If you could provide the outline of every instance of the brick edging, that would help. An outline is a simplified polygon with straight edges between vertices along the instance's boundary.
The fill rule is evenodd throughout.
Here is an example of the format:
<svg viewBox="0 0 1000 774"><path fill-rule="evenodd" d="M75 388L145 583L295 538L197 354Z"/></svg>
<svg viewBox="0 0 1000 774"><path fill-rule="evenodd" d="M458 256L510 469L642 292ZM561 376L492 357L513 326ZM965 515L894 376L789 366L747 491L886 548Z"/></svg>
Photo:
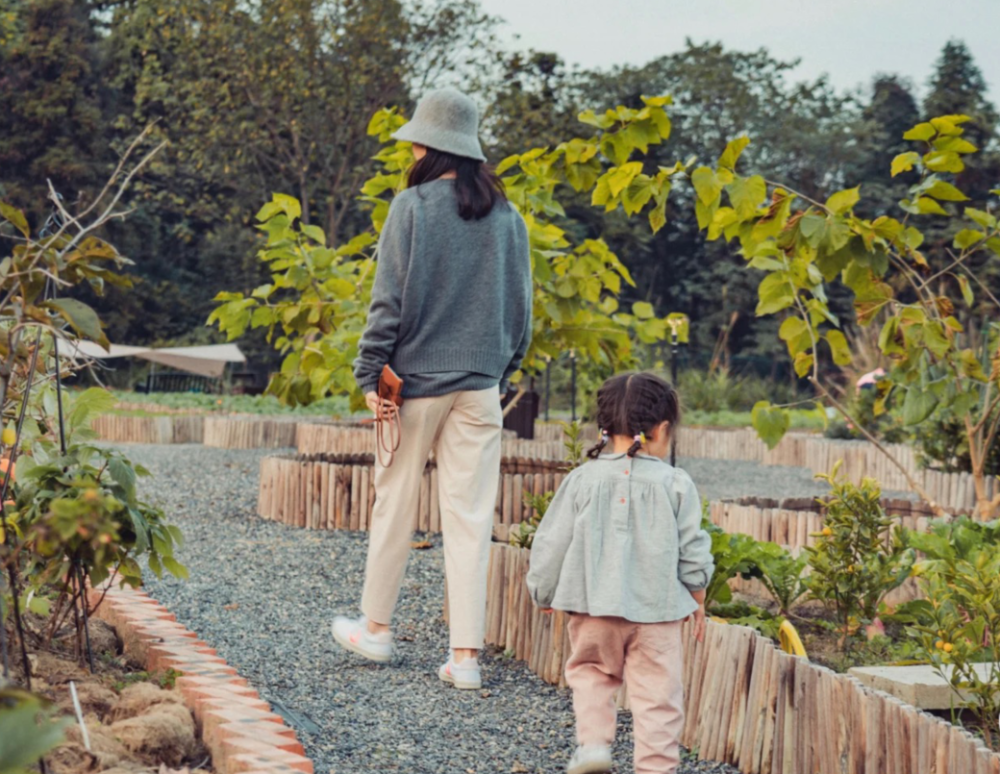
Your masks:
<svg viewBox="0 0 1000 774"><path fill-rule="evenodd" d="M149 672L160 672L171 669L181 673L176 682L185 704L194 714L199 735L210 751L215 771L221 774L313 774L314 768L296 734L257 692L209 646L176 620L169 610L144 592L113 585L88 591L90 607L98 606L93 615L115 627L123 642L125 653L145 665Z"/></svg>

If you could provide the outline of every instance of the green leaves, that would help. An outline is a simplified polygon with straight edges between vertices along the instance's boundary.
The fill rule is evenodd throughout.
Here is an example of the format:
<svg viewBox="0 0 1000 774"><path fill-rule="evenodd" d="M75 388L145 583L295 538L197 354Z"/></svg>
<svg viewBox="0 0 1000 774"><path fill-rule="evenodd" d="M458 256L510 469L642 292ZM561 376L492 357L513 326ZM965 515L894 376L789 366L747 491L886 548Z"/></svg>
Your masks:
<svg viewBox="0 0 1000 774"><path fill-rule="evenodd" d="M0 200L0 217L9 222L22 233L25 238L30 237L30 231L28 227L27 221L22 211Z"/></svg>
<svg viewBox="0 0 1000 774"><path fill-rule="evenodd" d="M0 690L0 774L25 774L35 766L40 759L63 741L65 729L71 722L71 718L56 716L55 706L38 696L16 688L10 687Z"/></svg>
<svg viewBox="0 0 1000 774"><path fill-rule="evenodd" d="M826 340L830 347L834 363L841 366L848 366L854 361L846 338L841 331L834 329L826 332L825 336Z"/></svg>
<svg viewBox="0 0 1000 774"><path fill-rule="evenodd" d="M755 311L757 317L775 313L793 305L795 301L795 290L789 279L788 274L784 271L771 273L762 280L758 288L759 301Z"/></svg>
<svg viewBox="0 0 1000 774"><path fill-rule="evenodd" d="M745 220L753 216L756 212L758 207L765 201L767 193L765 181L760 175L747 178L736 177L726 188L734 209L741 220Z"/></svg>
<svg viewBox="0 0 1000 774"><path fill-rule="evenodd" d="M77 335L100 344L106 350L110 351L110 344L102 328L102 324L95 311L85 303L71 298L62 298L49 301L43 303L44 306L53 310L70 325Z"/></svg>
<svg viewBox="0 0 1000 774"><path fill-rule="evenodd" d="M917 141L926 141L935 136L936 130L932 124L928 123L920 123L908 131L903 135L903 139Z"/></svg>
<svg viewBox="0 0 1000 774"><path fill-rule="evenodd" d="M859 186L838 192L830 196L826 202L826 208L836 214L843 214L851 210L860 199Z"/></svg>
<svg viewBox="0 0 1000 774"><path fill-rule="evenodd" d="M751 141L749 137L745 135L732 140L728 143L726 148L719 160L719 167L725 168L734 171L738 160L745 148L749 145Z"/></svg>
<svg viewBox="0 0 1000 774"><path fill-rule="evenodd" d="M940 200L947 201L967 201L968 197L953 185L941 180L936 180L925 192L927 196Z"/></svg>
<svg viewBox="0 0 1000 774"><path fill-rule="evenodd" d="M695 189L699 200L705 205L709 205L716 201L720 195L724 185L713 170L708 167L703 166L698 168L692 173L691 178L692 183Z"/></svg>
<svg viewBox="0 0 1000 774"><path fill-rule="evenodd" d="M760 401L754 405L751 414L752 425L761 439L770 449L774 449L784 436L790 426L790 413L785 409L773 406L767 401Z"/></svg>
<svg viewBox="0 0 1000 774"><path fill-rule="evenodd" d="M907 426L917 425L927 419L939 404L939 399L929 390L913 385L906 390L903 406L903 423Z"/></svg>
<svg viewBox="0 0 1000 774"><path fill-rule="evenodd" d="M897 155L893 160L891 164L891 176L895 177L899 174L912 170L916 164L920 162L921 157L918 153L910 151Z"/></svg>

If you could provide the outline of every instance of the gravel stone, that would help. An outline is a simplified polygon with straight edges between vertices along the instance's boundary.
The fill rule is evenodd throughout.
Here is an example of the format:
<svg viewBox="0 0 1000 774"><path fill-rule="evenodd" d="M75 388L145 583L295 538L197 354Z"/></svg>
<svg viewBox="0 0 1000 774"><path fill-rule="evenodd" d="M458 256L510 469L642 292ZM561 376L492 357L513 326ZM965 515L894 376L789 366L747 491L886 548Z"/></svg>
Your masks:
<svg viewBox="0 0 1000 774"><path fill-rule="evenodd" d="M190 569L190 580L156 579L147 572L148 589L255 686L264 699L308 720L293 722L318 772L337 774L376 772L475 774L482 772L562 772L575 744L570 692L549 686L519 663L494 650L483 657L484 690L462 693L438 681L436 670L447 657L447 632L442 620L443 562L440 536L429 536L432 548L412 552L395 624L398 654L390 667L370 664L339 649L332 640L330 622L335 613L357 614L368 538L363 533L305 531L260 519L255 513L259 460L274 451L213 449L198 445L164 446L126 445L125 452L155 475L140 482L142 497L163 506L170 520L183 530L187 541L178 558ZM760 494L777 497L817 494L825 489L803 469L766 467L743 462L694 460L685 465L706 497ZM632 771L631 717L621 713L615 755L617 773ZM729 774L734 768L685 756L681 774Z"/></svg>

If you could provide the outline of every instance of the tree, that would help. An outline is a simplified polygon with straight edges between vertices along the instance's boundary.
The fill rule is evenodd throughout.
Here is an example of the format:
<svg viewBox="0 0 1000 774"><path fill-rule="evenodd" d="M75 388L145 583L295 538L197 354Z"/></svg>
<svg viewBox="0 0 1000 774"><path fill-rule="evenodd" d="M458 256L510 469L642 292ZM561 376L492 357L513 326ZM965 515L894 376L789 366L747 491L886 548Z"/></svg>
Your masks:
<svg viewBox="0 0 1000 774"><path fill-rule="evenodd" d="M47 214L48 179L71 201L86 201L103 172L106 150L102 144L102 119L98 89L99 78L98 43L86 3L79 0L40 0L30 3L0 1L0 15L7 25L0 34L0 152L1 184L9 201L25 210L32 221L42 221Z"/></svg>
<svg viewBox="0 0 1000 774"><path fill-rule="evenodd" d="M766 274L758 287L757 316L783 315L780 332L799 375L808 378L820 398L860 427L831 390L820 364L824 356L839 365L851 364L852 353L840 318L829 309L827 285L837 279L854 294L854 317L862 328L883 320L877 346L893 367L879 384L875 415L894 407L910 428L949 410L960 417L968 440L980 516L985 520L1000 508L1000 497L990 500L985 489L985 461L1000 433L1000 327L993 323L985 332L982 348L972 347L954 311L963 303L971 308L980 296L996 316L1000 301L969 264L975 255L995 265L1000 255L1000 224L985 208L966 207L959 215L958 204L970 198L947 178L962 172L975 147L961 136L969 117L953 114L920 123L903 136L921 149L898 155L891 164L893 176L917 169L919 178L899 205L906 215L902 221L884 215L870 221L854 213L861 196L859 186L836 192L823 202L759 175L746 176L736 172L737 159L750 141L746 136L730 142L715 168L699 167L692 175L702 222L710 240L736 241L749 266ZM914 223L937 217L951 218L961 227L939 262L921 250L926 236ZM753 410L753 424L769 446L776 444L790 425L787 411L762 400ZM862 426L861 433L885 453L924 499L934 504L911 474Z"/></svg>

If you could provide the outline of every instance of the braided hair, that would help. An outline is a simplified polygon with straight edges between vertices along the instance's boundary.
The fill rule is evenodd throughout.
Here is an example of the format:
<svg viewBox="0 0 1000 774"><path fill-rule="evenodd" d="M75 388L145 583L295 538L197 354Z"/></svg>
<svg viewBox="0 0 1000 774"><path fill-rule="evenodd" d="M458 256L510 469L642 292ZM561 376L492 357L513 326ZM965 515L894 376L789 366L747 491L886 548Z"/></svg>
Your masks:
<svg viewBox="0 0 1000 774"><path fill-rule="evenodd" d="M597 459L608 444L612 436L631 436L635 441L627 453L629 457L634 457L642 447L646 435L666 420L674 430L680 419L680 404L678 394L670 383L650 373L619 374L607 380L598 392L597 422L601 430L601 441L587 452L590 459Z"/></svg>

